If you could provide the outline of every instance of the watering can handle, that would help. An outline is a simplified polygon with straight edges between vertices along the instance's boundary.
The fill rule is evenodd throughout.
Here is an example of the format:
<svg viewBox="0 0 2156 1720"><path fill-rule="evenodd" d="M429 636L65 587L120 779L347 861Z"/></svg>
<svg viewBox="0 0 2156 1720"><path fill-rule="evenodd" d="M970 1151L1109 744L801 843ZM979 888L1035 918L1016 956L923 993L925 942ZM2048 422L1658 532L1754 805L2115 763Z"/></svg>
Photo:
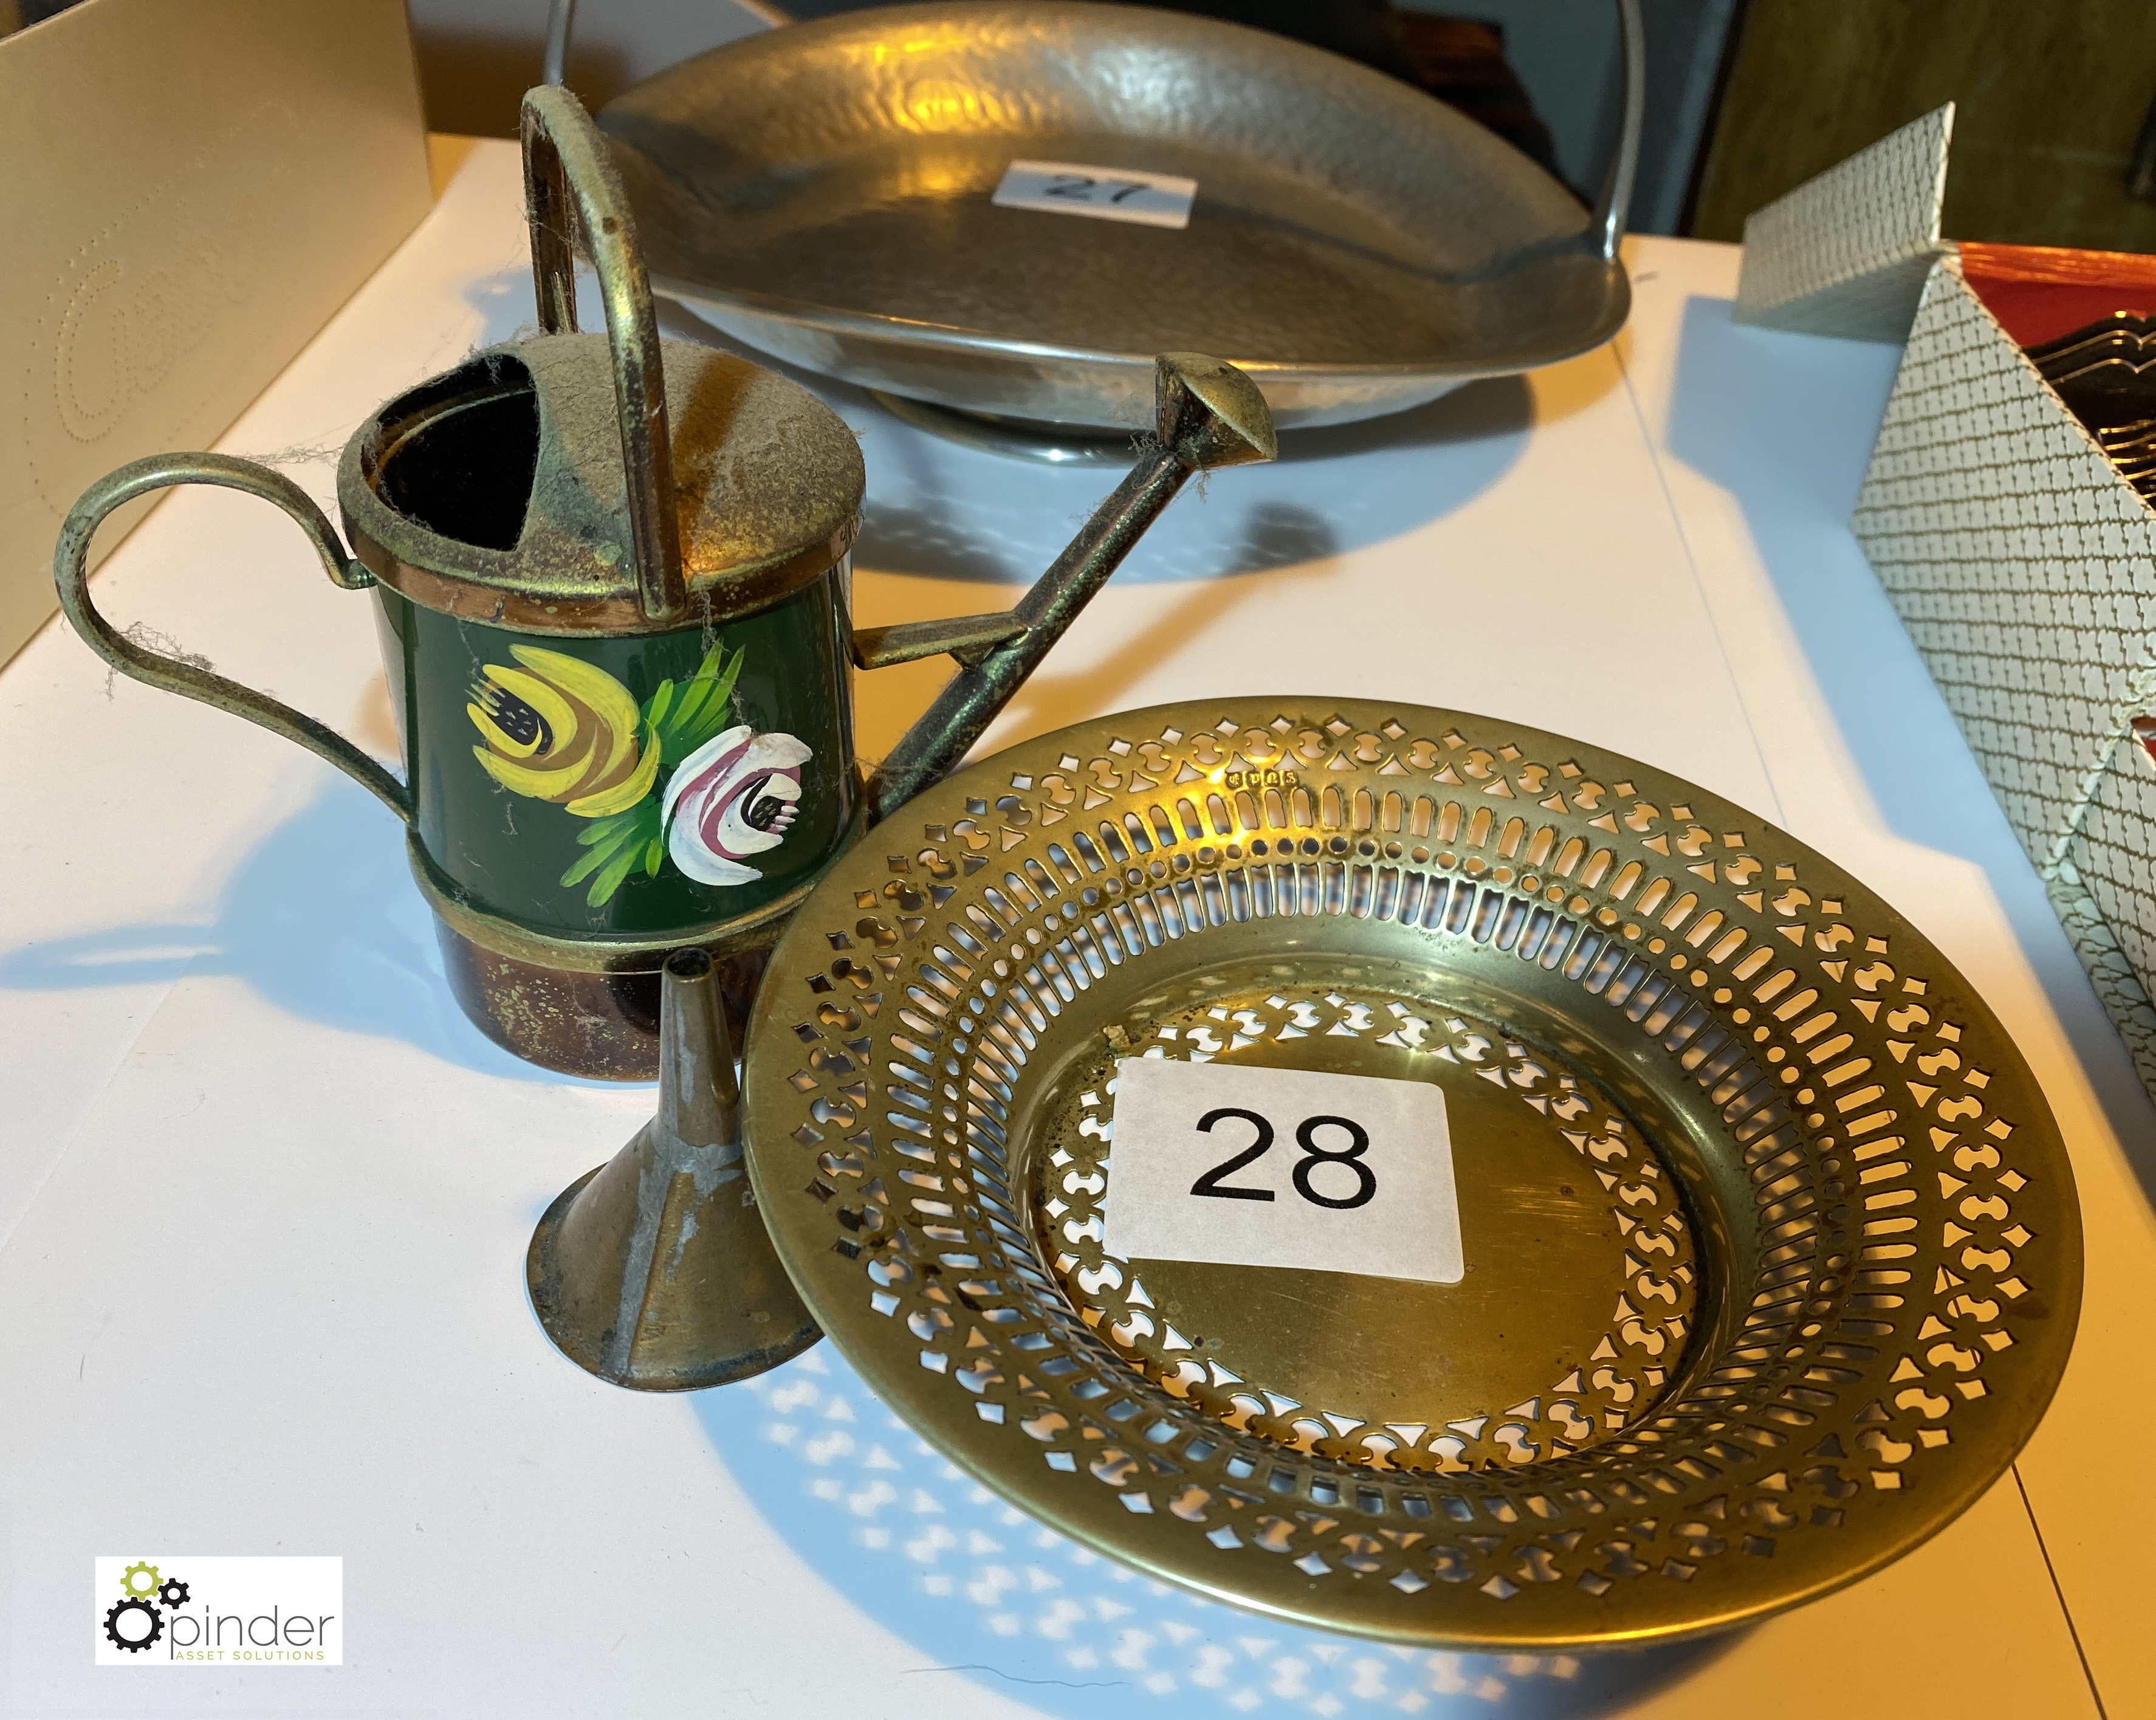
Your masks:
<svg viewBox="0 0 2156 1720"><path fill-rule="evenodd" d="M78 634L118 671L131 678L231 712L313 752L364 785L408 824L414 816L408 789L377 761L318 721L267 696L188 660L151 650L113 629L90 601L87 557L95 532L109 513L128 501L157 490L189 483L228 487L270 501L290 515L305 531L332 583L346 589L364 589L376 583L373 575L349 554L322 510L288 477L249 461L205 452L155 456L123 465L92 485L69 512L55 547L54 576L62 607Z"/></svg>
<svg viewBox="0 0 2156 1720"><path fill-rule="evenodd" d="M580 228L600 285L611 354L627 489L627 506L642 609L648 620L664 621L686 609L660 341L638 235L604 137L576 97L563 87L542 86L526 93L521 125L531 259L541 328L548 335L576 331L573 232Z"/></svg>

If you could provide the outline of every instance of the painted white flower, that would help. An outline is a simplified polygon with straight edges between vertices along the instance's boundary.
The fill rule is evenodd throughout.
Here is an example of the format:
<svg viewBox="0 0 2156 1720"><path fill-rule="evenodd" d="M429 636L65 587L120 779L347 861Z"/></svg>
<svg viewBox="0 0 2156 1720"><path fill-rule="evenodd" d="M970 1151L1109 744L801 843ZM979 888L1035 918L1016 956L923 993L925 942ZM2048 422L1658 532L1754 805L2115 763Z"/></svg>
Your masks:
<svg viewBox="0 0 2156 1720"><path fill-rule="evenodd" d="M801 788L799 768L813 757L813 749L795 737L783 733L757 735L746 724L723 732L691 753L672 774L661 805L670 859L685 875L705 885L732 886L760 879L762 871L742 863L747 857L778 847L795 816Z"/></svg>

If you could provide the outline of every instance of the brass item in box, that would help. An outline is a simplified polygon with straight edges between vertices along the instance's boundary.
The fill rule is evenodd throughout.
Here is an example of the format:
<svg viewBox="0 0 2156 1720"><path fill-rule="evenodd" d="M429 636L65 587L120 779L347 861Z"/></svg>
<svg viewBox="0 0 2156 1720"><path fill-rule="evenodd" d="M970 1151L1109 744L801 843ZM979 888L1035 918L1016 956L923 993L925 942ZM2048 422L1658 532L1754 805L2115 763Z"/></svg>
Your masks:
<svg viewBox="0 0 2156 1720"><path fill-rule="evenodd" d="M2031 1074L1990 1011L1917 929L1833 863L1752 814L1667 773L1563 737L1467 714L1369 701L1237 698L1134 711L1027 742L925 790L838 863L778 942L757 1001L745 1076L748 1163L773 1240L810 1311L874 1389L956 1461L1050 1524L1153 1574L1281 1618L1408 1643L1522 1649L1692 1635L1793 1606L1876 1569L1951 1521L1997 1479L2039 1419L2066 1363L2081 1298L2081 1225L2064 1144ZM1151 1055L1436 1081L1450 1114L1468 1273L1458 1286L1106 1257L1098 1217L1111 1168L1116 1060Z"/></svg>

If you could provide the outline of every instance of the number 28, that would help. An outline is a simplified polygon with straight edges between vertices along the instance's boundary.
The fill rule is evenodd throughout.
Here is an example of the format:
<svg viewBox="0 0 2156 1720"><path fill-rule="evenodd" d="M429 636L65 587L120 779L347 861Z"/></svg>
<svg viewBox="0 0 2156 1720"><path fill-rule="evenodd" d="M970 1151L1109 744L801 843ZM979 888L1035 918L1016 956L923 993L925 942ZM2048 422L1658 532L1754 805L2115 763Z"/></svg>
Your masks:
<svg viewBox="0 0 2156 1720"><path fill-rule="evenodd" d="M1363 1207L1373 1198L1377 1186L1374 1173L1363 1158L1371 1143L1367 1131L1353 1121L1339 1116L1321 1115L1305 1118L1296 1128L1295 1137L1305 1155L1295 1163L1291 1179L1297 1192L1308 1202L1327 1209L1345 1209ZM1194 1183L1189 1192L1195 1196L1272 1202L1276 1197L1272 1189L1229 1185L1221 1179L1261 1158L1274 1145L1274 1127L1264 1116L1237 1106L1211 1110L1198 1120L1197 1130L1209 1133L1222 1121L1238 1118L1250 1124L1257 1132L1250 1146L1208 1170ZM1356 1190L1346 1198L1333 1198L1312 1185L1312 1172L1324 1165L1339 1165L1356 1178ZM1328 1148L1316 1139L1317 1130L1327 1127L1345 1131L1349 1137L1347 1145Z"/></svg>

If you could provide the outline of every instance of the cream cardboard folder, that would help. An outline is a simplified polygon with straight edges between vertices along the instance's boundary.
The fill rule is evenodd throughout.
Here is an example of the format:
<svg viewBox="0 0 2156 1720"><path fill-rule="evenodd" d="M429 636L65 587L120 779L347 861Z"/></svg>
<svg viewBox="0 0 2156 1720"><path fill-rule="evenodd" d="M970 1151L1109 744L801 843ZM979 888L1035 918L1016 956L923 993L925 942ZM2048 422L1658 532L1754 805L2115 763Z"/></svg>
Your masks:
<svg viewBox="0 0 2156 1720"><path fill-rule="evenodd" d="M81 489L109 470L143 454L210 446L425 213L430 201L424 134L403 0L83 0L83 3L0 41L0 663L10 657L56 608L50 559L59 523ZM102 554L146 503L137 503L99 535Z"/></svg>

